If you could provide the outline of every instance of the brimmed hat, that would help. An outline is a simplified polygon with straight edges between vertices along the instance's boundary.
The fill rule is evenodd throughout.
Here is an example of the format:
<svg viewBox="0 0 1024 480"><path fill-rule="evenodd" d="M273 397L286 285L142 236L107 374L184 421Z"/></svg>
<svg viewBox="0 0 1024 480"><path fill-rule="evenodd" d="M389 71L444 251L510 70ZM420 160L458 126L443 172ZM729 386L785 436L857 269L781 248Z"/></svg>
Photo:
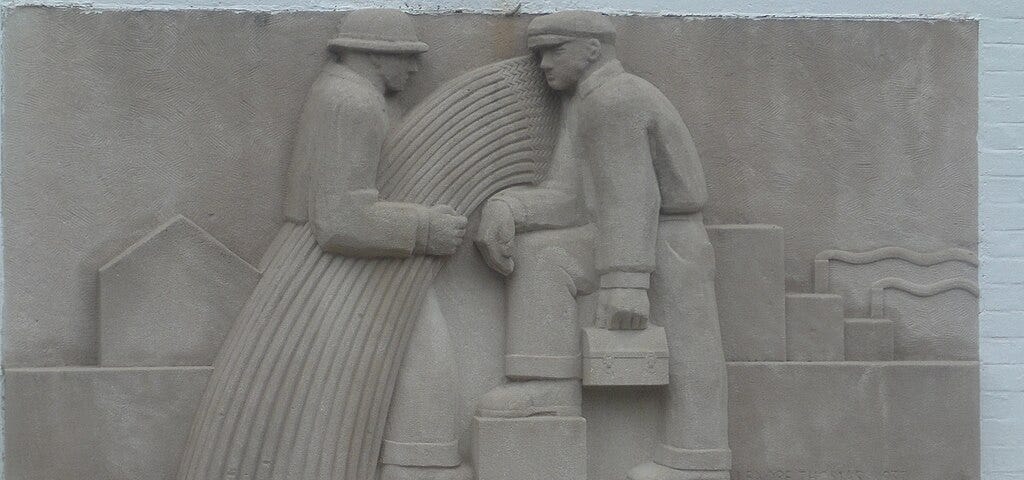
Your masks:
<svg viewBox="0 0 1024 480"><path fill-rule="evenodd" d="M385 53L406 54L427 52L428 45L420 41L411 20L402 11L391 9L365 9L349 12L340 26L338 37L328 41L328 48L333 51L345 49Z"/></svg>
<svg viewBox="0 0 1024 480"><path fill-rule="evenodd" d="M537 17L530 22L527 29L527 45L532 50L562 44L577 38L596 38L603 43L614 44L616 34L614 26L606 15L594 12L584 11L563 11Z"/></svg>

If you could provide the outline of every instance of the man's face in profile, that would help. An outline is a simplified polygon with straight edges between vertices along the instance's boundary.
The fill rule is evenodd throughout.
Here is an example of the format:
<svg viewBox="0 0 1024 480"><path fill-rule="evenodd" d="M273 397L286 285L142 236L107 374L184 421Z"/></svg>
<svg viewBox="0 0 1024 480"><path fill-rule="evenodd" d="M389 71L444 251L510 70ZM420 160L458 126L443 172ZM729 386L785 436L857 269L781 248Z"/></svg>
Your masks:
<svg viewBox="0 0 1024 480"><path fill-rule="evenodd" d="M596 57L600 48L599 42L595 39L574 39L567 42L538 49L537 54L540 60L540 67L549 86L556 91L573 90L579 82L585 70Z"/></svg>
<svg viewBox="0 0 1024 480"><path fill-rule="evenodd" d="M418 54L386 54L377 56L377 63L379 67L388 92L400 92L404 90L411 76L418 71L420 62Z"/></svg>

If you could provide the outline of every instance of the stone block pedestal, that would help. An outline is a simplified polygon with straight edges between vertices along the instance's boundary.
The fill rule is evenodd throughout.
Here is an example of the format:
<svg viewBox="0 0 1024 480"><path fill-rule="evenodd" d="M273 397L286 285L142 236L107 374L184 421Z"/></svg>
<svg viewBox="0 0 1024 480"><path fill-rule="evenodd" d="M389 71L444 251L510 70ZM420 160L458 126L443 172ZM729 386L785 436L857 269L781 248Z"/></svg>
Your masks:
<svg viewBox="0 0 1024 480"><path fill-rule="evenodd" d="M786 357L785 261L783 229L778 225L713 225L706 227L709 238L714 247L716 259L716 293L723 346L726 359L732 361L784 361Z"/></svg>
<svg viewBox="0 0 1024 480"><path fill-rule="evenodd" d="M537 416L522 418L491 418L473 417L473 458L478 480L587 480L586 420L582 417Z"/></svg>
<svg viewBox="0 0 1024 480"><path fill-rule="evenodd" d="M786 324L787 361L844 361L844 337L843 300L841 296L828 294L787 294L785 298Z"/></svg>
<svg viewBox="0 0 1024 480"><path fill-rule="evenodd" d="M845 322L845 359L849 361L889 361L894 359L894 335L893 324L890 320L884 319L856 318L847 318Z"/></svg>

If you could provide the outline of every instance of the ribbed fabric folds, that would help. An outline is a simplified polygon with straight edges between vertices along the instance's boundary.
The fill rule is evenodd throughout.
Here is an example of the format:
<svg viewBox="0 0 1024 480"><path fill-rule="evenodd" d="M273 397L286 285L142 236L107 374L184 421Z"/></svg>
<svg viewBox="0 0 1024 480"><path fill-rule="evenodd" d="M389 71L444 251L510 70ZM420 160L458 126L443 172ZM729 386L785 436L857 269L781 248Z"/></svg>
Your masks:
<svg viewBox="0 0 1024 480"><path fill-rule="evenodd" d="M419 305L444 261L439 257L364 259L342 257L322 252L307 225L286 222L266 256L264 273L223 345L195 419L178 474L179 480L368 480L374 477L390 400ZM387 200L450 205L465 215L496 191L535 179L550 154L558 108L531 58L523 57L482 67L447 83L410 113L385 147L378 184Z"/></svg>

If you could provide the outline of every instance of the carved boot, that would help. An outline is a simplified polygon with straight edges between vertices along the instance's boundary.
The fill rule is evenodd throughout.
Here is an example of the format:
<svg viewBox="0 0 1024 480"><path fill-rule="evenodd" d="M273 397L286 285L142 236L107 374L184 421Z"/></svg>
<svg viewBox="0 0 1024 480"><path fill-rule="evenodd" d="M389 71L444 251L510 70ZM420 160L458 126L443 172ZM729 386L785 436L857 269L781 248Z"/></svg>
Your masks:
<svg viewBox="0 0 1024 480"><path fill-rule="evenodd" d="M511 382L495 388L488 392L481 398L478 409L478 415L482 417L501 418L514 418L540 415L563 416L581 416L581 385L579 379L565 379L547 380L532 380Z"/></svg>
<svg viewBox="0 0 1024 480"><path fill-rule="evenodd" d="M627 472L627 480L730 480L730 471L726 470L681 470L665 466L652 462L648 462L634 467Z"/></svg>

